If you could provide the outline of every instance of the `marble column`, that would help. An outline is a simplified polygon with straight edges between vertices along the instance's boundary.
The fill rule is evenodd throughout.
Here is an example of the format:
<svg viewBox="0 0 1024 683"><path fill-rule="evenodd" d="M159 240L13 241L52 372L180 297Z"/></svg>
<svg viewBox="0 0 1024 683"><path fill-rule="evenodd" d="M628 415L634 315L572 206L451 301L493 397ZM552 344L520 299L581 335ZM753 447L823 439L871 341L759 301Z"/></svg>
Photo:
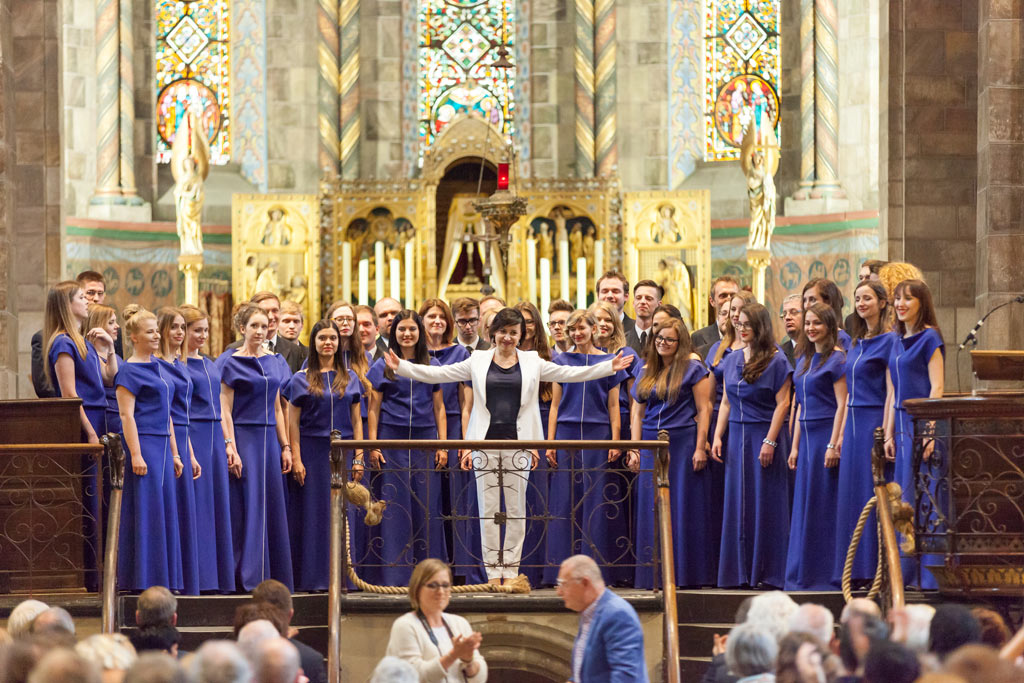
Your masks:
<svg viewBox="0 0 1024 683"><path fill-rule="evenodd" d="M340 109L340 146L342 178L353 180L359 178L361 126L359 80L360 69L359 28L359 0L341 0L339 8L340 44L340 62L341 68L339 76Z"/></svg>
<svg viewBox="0 0 1024 683"><path fill-rule="evenodd" d="M595 171L594 136L595 111L594 102L594 0L576 0L574 65L575 73L575 121L576 177L581 178L592 177Z"/></svg>
<svg viewBox="0 0 1024 683"><path fill-rule="evenodd" d="M615 0L596 0L594 10L594 62L595 70L594 79L595 91L594 95L595 115L595 175L608 176L616 173L618 160L616 110L617 104L616 77L616 11Z"/></svg>
<svg viewBox="0 0 1024 683"><path fill-rule="evenodd" d="M339 53L340 45L340 31L338 21L338 0L319 0L317 10L318 43L318 166L321 172L336 175L340 170L340 159L339 136L341 107L338 83L340 67Z"/></svg>

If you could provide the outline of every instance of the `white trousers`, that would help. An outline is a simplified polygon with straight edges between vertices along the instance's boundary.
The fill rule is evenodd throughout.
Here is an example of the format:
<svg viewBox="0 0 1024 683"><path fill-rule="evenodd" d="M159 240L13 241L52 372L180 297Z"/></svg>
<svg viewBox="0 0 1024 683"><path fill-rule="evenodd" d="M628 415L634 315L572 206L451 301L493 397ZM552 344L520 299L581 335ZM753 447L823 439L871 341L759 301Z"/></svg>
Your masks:
<svg viewBox="0 0 1024 683"><path fill-rule="evenodd" d="M530 451L501 450L484 452L478 451L473 452L473 466L477 474L476 481L481 530L481 540L483 563L488 579L504 578L508 579L517 577L525 536L525 505L526 491L532 463ZM502 493L505 507L504 541L501 540L502 525L495 523L495 515L501 511ZM499 483L499 461L502 476Z"/></svg>

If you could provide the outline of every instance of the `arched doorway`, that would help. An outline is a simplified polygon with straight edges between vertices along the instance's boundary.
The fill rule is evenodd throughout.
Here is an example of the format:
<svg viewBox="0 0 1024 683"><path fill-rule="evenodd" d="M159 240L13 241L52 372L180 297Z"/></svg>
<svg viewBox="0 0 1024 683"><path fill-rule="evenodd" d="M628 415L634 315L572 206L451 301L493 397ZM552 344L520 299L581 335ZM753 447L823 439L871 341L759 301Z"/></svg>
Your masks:
<svg viewBox="0 0 1024 683"><path fill-rule="evenodd" d="M496 170L490 162L477 157L464 157L452 163L445 171L437 186L435 197L435 243L436 263L443 264L447 242L447 229L453 198L457 195L470 195L479 193L482 198L488 196L496 190ZM466 249L460 257L454 272L450 280L450 284L461 284L466 276L472 273L478 277L482 277L482 264L476 250L472 250L474 262L470 263Z"/></svg>

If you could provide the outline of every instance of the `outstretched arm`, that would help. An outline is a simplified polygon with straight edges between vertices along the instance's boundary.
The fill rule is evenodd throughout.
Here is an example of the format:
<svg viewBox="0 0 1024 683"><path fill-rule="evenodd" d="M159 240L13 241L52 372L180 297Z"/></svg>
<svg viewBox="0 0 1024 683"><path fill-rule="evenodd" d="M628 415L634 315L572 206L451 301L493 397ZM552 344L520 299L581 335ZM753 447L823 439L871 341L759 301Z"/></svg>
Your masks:
<svg viewBox="0 0 1024 683"><path fill-rule="evenodd" d="M613 375L616 371L613 366L613 358L596 364L592 366L569 366L556 364L545 360L541 360L540 373L540 381L563 382L581 382L593 380Z"/></svg>
<svg viewBox="0 0 1024 683"><path fill-rule="evenodd" d="M467 359L450 365L442 366L425 365L414 363L404 360L399 360L396 366L392 364L393 351L389 351L389 355L385 356L388 366L393 368L397 375L426 383L436 384L443 383L467 381L471 381L471 360Z"/></svg>

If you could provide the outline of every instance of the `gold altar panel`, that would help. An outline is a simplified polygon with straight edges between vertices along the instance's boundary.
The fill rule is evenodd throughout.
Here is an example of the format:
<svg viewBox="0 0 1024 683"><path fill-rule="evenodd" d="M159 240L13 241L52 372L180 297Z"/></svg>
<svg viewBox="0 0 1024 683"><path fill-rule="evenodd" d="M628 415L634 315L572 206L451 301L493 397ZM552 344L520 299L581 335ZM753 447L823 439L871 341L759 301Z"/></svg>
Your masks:
<svg viewBox="0 0 1024 683"><path fill-rule="evenodd" d="M235 194L232 198L232 280L233 299L236 303L248 299L257 291L273 291L283 300L291 300L302 305L306 321L303 340L312 323L320 317L320 235L317 198L313 195L247 195Z"/></svg>
<svg viewBox="0 0 1024 683"><path fill-rule="evenodd" d="M623 193L623 257L625 273L631 284L640 279L653 279L665 288L665 301L682 309L691 330L704 326L699 318L710 290L711 273L710 228L710 192L706 190L687 191ZM693 321L695 310L699 320Z"/></svg>

